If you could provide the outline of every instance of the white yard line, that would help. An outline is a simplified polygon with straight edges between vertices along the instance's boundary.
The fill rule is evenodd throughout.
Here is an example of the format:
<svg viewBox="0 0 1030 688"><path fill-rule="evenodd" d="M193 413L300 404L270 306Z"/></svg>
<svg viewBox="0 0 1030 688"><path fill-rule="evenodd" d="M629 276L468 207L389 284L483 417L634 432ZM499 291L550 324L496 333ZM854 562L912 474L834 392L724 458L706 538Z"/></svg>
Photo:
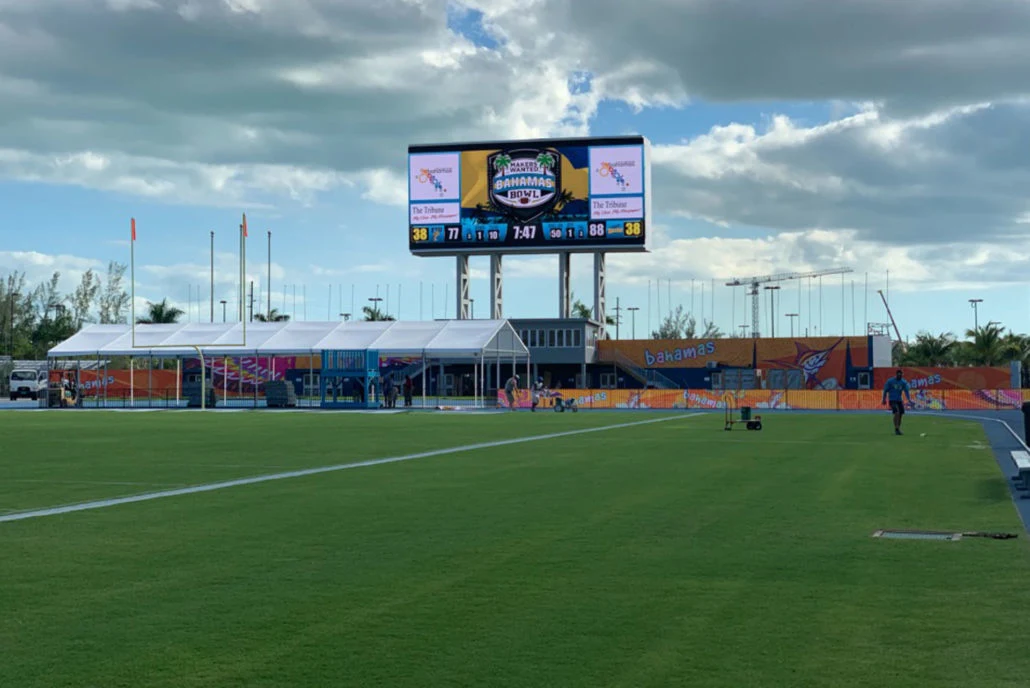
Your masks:
<svg viewBox="0 0 1030 688"><path fill-rule="evenodd" d="M705 415L701 413L688 414L589 428L447 448L399 456L278 473L134 495L4 514L0 514L0 523L110 507L125 504L226 489L246 485L294 478L369 466L400 462L512 445L666 422Z"/></svg>
<svg viewBox="0 0 1030 688"><path fill-rule="evenodd" d="M121 486L154 487L183 487L185 483L166 483L144 482L104 481L80 480L64 480L42 479L13 479L6 482L18 483L56 484L69 485Z"/></svg>

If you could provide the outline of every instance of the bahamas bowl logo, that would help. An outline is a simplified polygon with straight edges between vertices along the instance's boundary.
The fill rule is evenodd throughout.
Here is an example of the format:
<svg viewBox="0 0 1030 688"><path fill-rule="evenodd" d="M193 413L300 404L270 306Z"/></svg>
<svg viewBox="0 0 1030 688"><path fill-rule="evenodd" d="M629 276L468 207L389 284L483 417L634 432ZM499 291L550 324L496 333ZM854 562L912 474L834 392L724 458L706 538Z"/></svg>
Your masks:
<svg viewBox="0 0 1030 688"><path fill-rule="evenodd" d="M489 189L490 199L498 209L509 214L523 222L529 221L547 213L556 205L561 187L560 154L552 149L516 149L493 154L488 157Z"/></svg>
<svg viewBox="0 0 1030 688"><path fill-rule="evenodd" d="M624 191L628 189L629 183L614 164L607 162L602 162L596 172L602 177L611 177L614 182Z"/></svg>
<svg viewBox="0 0 1030 688"><path fill-rule="evenodd" d="M437 173L451 173L451 168L439 170L431 170L421 167L415 175L416 181L422 185L431 184L434 190L441 198L445 195L447 190L443 185L442 181L437 177Z"/></svg>

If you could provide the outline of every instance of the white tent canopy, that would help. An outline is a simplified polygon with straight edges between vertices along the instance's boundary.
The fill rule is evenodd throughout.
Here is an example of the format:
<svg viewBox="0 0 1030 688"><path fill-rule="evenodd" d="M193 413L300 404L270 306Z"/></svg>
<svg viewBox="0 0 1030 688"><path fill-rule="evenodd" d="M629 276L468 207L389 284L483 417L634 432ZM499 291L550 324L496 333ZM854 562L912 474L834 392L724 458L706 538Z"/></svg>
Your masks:
<svg viewBox="0 0 1030 688"><path fill-rule="evenodd" d="M324 350L376 350L389 355L420 355L426 358L447 360L489 358L528 360L530 352L507 320L448 320L444 321L382 321L247 323L245 341L243 323L189 323L136 325L134 348L132 331L129 325L89 325L48 352L49 358L100 357L123 356L176 358L194 356L198 345L205 356L260 356L316 354Z"/></svg>

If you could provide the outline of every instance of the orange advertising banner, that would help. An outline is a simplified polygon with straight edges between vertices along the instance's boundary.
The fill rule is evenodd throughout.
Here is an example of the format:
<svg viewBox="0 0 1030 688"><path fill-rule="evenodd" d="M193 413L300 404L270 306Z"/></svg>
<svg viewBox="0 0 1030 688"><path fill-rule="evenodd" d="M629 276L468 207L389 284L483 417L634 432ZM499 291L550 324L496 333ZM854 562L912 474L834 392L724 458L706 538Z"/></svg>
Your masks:
<svg viewBox="0 0 1030 688"><path fill-rule="evenodd" d="M804 388L811 390L844 388L846 382L848 338L840 337L827 338L785 339L760 339L756 341L756 355L758 368L763 369L796 370L802 372ZM865 342L865 338L856 338Z"/></svg>
<svg viewBox="0 0 1030 688"><path fill-rule="evenodd" d="M1009 388L1011 380L1010 369L1002 367L902 367L903 376L909 383L912 390L923 389L963 389L967 390L1000 389ZM874 372L874 386L878 389L882 389L887 380L893 377L897 368L876 368Z"/></svg>
<svg viewBox="0 0 1030 688"><path fill-rule="evenodd" d="M574 399L579 407L586 409L678 409L717 410L745 406L755 409L802 410L883 410L882 393L876 390L751 390L736 392L713 390L620 390L585 389L552 391L541 400L540 408L547 409L554 407L555 398ZM924 411L943 410L982 410L1019 409L1024 399L1030 401L1030 390L935 390L922 389L913 391L911 409ZM522 390L516 401L516 408L531 408L529 391ZM503 391L498 394L498 406L508 407Z"/></svg>
<svg viewBox="0 0 1030 688"><path fill-rule="evenodd" d="M170 391L174 394L176 387L177 374L175 370L140 370L132 371L120 369L105 371L85 370L79 372L80 391L83 396L103 396L106 388L107 395L126 396L132 388L136 396L145 396L149 389L156 395ZM51 378L56 381L60 379L60 373L52 371Z"/></svg>
<svg viewBox="0 0 1030 688"><path fill-rule="evenodd" d="M834 379L837 385L843 386L849 349L855 366L864 367L869 365L870 355L867 337L816 337L806 338L751 339L747 338L628 340L603 340L598 343L599 358L603 361L614 361L623 356L636 365L646 368L700 368L714 362L721 366L745 368L755 366L765 369L794 369L803 371L810 388L835 388L824 383Z"/></svg>

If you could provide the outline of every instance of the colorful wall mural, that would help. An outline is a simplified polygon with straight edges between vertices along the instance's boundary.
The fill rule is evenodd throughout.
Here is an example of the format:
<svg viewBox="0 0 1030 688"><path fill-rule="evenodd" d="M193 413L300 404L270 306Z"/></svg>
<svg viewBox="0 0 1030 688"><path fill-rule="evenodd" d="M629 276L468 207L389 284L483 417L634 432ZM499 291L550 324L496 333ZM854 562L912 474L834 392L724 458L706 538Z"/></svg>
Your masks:
<svg viewBox="0 0 1030 688"><path fill-rule="evenodd" d="M1011 370L1007 367L902 367L903 374L913 391L920 389L962 389L969 390L992 389L1003 389L1011 386ZM874 372L874 387L881 390L887 379L894 376L896 368L876 368Z"/></svg>
<svg viewBox="0 0 1030 688"><path fill-rule="evenodd" d="M597 390L560 390L562 397L575 399L580 407L586 409L725 409L728 402L732 407L749 406L755 409L802 410L883 410L882 393L876 390L753 390L738 392L706 390ZM1030 401L1030 390L1009 389L987 390L946 389L942 390L919 389L912 392L911 410L975 410L1018 409L1024 401ZM523 390L516 402L517 408L530 408L531 404L528 391ZM507 402L502 391L498 396L498 406L507 408ZM553 399L548 398L542 406L553 406Z"/></svg>

